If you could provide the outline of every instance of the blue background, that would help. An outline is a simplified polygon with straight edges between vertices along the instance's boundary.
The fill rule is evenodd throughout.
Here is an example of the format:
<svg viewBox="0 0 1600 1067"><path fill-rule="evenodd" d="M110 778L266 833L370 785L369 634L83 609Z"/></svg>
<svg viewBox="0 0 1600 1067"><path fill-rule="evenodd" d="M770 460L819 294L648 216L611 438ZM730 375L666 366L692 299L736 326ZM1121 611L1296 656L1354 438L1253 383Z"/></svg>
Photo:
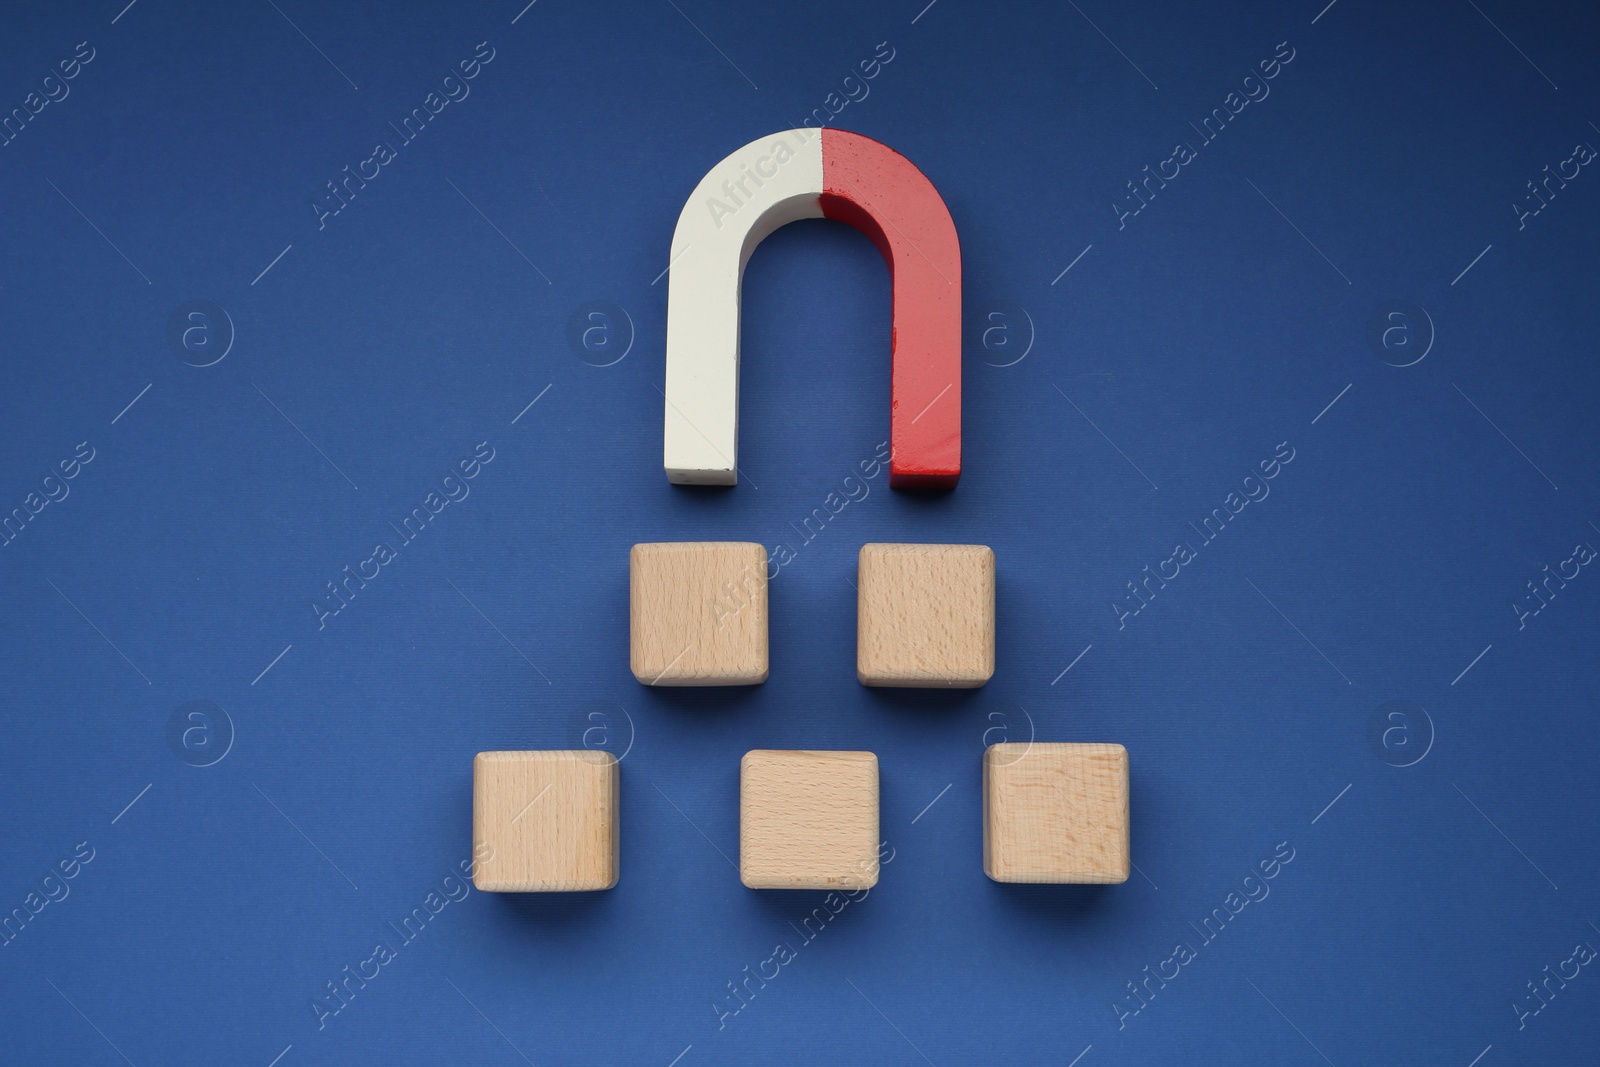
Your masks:
<svg viewBox="0 0 1600 1067"><path fill-rule="evenodd" d="M1595 658L1600 579L1586 568L1534 617L1509 608L1580 543L1599 546L1594 279L1600 180L1586 169L1518 228L1528 182L1600 137L1593 6L1442 3L1044 5L649 2L426 4L10 4L0 34L0 112L17 106L84 40L95 57L0 153L4 243L0 510L10 512L85 440L96 456L0 553L5 682L0 912L20 908L81 841L94 856L0 951L8 1062L93 1064L668 1063L1431 1063L1593 1063L1600 978L1587 967L1522 1024L1512 1003L1584 942L1600 948ZM670 488L660 471L666 252L679 208L700 175L733 147L806 119L885 41L894 55L832 121L906 153L945 195L964 245L965 477L949 496L892 494L881 475L807 544L795 528L887 437L889 285L876 250L847 226L801 222L766 241L745 280L742 483L727 492ZM622 883L607 894L469 897L449 904L321 1028L312 1002L469 858L472 754L585 743L623 754ZM736 877L738 759L750 747L864 747L881 756L882 883L804 945L795 929L823 894L746 891ZM1133 756L1133 879L1115 887L1001 887L980 870L979 754L986 741L1121 741ZM646 690L628 674L626 555L634 541L755 540L796 552L772 583L771 680L756 689ZM853 678L854 558L864 541L985 542L1000 560L998 671L986 689L957 694L862 689ZM461 499L320 629L311 604L482 442L495 452ZM310 203L486 40L495 58L322 229ZM1210 545L1191 530L1285 441L1295 457ZM1283 42L1294 56L1210 145L1191 130ZM1295 856L1209 945L1193 929L1285 841ZM168 340L169 317L197 298L225 309L194 341L232 345L214 366ZM1110 607L1183 540L1198 555L1135 616ZM1183 139L1198 155L1135 216L1113 207ZM1134 1015L1114 1006L1182 940L1197 956ZM783 941L797 956L743 1006L723 997ZM217 705L188 750L169 740L168 720L190 700ZM589 301L610 304L589 344L569 342L569 320ZM1368 326L1394 300L1407 303L1386 346Z"/></svg>

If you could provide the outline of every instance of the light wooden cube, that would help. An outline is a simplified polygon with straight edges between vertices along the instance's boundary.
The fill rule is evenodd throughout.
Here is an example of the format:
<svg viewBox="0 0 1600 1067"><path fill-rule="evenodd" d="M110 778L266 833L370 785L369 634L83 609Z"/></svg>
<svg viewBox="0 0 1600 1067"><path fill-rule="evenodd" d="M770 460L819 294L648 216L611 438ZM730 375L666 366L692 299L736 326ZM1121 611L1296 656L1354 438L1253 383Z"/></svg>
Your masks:
<svg viewBox="0 0 1600 1067"><path fill-rule="evenodd" d="M476 864L473 880L477 889L495 892L537 892L600 890L615 887L619 876L619 763L611 753L577 749L573 751L497 751L477 753L474 763L473 843Z"/></svg>
<svg viewBox="0 0 1600 1067"><path fill-rule="evenodd" d="M1122 883L1130 876L1128 751L1120 744L1032 743L999 743L986 749L983 759L984 817L983 848L985 873L994 881L1025 883Z"/></svg>
<svg viewBox="0 0 1600 1067"><path fill-rule="evenodd" d="M767 552L762 544L733 542L636 543L630 554L630 656L632 673L642 684L668 686L715 686L759 684L768 677L768 627Z"/></svg>
<svg viewBox="0 0 1600 1067"><path fill-rule="evenodd" d="M879 779L877 755L862 751L802 751L752 750L742 758L740 801L740 874L744 886L759 889L855 889L875 886L879 875Z"/></svg>
<svg viewBox="0 0 1600 1067"><path fill-rule="evenodd" d="M858 680L868 686L977 688L985 684L995 672L995 555L989 547L976 545L909 544L864 544L858 562Z"/></svg>

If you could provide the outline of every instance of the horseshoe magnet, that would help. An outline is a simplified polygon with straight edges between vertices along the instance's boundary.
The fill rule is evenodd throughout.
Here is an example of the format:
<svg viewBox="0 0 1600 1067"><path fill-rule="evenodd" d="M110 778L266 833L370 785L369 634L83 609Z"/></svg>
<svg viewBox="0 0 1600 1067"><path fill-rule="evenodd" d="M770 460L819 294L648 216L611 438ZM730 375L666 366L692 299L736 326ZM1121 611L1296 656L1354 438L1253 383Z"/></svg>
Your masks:
<svg viewBox="0 0 1600 1067"><path fill-rule="evenodd" d="M961 276L958 238L946 204L926 176L905 157L875 140L842 130L796 129L763 137L728 155L701 179L680 214L671 245L664 420L664 466L669 482L734 485L737 478L738 377L740 353L740 293L743 270L757 244L781 226L798 219L824 217L848 223L872 239L888 264L892 282L890 485L896 488L952 489L960 477L961 399Z"/></svg>

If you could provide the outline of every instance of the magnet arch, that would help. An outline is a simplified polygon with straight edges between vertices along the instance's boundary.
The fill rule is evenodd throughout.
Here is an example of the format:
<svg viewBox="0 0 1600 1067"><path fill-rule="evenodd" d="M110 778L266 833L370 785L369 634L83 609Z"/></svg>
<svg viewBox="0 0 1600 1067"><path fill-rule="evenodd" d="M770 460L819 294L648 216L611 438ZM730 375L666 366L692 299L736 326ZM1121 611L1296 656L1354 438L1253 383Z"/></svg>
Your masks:
<svg viewBox="0 0 1600 1067"><path fill-rule="evenodd" d="M890 483L895 488L953 489L960 475L961 397L961 284L959 243L949 211L931 182L905 157L877 141L848 131L800 129L765 136L728 155L701 179L680 214L670 249L663 462L669 482L691 484L736 483L741 284L744 268L757 245L778 228L797 219L825 217L848 223L870 238L886 260L892 279Z"/></svg>

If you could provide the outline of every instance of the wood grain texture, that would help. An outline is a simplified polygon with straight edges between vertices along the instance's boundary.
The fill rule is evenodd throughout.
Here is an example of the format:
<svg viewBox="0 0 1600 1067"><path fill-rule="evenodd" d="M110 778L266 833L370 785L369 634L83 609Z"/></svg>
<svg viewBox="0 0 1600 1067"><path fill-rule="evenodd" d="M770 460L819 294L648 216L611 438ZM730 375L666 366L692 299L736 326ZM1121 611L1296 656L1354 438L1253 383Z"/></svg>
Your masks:
<svg viewBox="0 0 1600 1067"><path fill-rule="evenodd" d="M995 555L989 547L977 545L897 544L864 544L858 562L858 681L867 686L976 688L985 684L993 675L995 664Z"/></svg>
<svg viewBox="0 0 1600 1067"><path fill-rule="evenodd" d="M740 820L740 869L742 884L755 889L791 889L868 888L877 884L879 869L879 774L876 754L860 751L752 750L741 761Z"/></svg>
<svg viewBox="0 0 1600 1067"><path fill-rule="evenodd" d="M759 684L768 676L768 628L767 553L762 544L734 542L676 542L635 544L630 555L630 661L633 674L642 684L668 686L714 686Z"/></svg>
<svg viewBox="0 0 1600 1067"><path fill-rule="evenodd" d="M1128 751L1120 744L999 743L988 748L983 755L983 848L985 873L997 882L1121 884L1130 876Z"/></svg>
<svg viewBox="0 0 1600 1067"><path fill-rule="evenodd" d="M574 751L499 751L478 753L474 762L473 842L475 858L480 856L472 878L477 889L495 892L536 892L602 890L615 886L619 876L619 839L620 765L608 752L578 750Z"/></svg>

